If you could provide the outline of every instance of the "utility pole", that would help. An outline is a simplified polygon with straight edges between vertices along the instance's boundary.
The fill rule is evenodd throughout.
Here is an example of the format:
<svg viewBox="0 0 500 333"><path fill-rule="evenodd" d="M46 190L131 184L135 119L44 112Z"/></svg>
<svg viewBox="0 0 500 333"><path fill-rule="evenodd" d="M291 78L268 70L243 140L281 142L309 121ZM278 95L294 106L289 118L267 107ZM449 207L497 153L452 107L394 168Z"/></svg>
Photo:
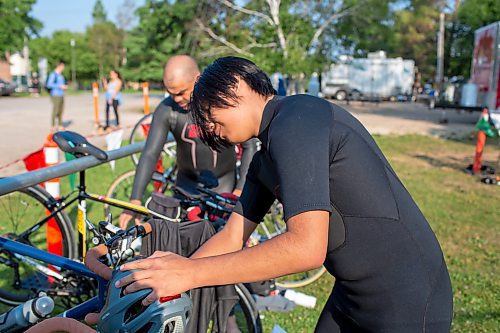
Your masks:
<svg viewBox="0 0 500 333"><path fill-rule="evenodd" d="M444 46L445 24L445 15L442 11L440 14L440 21L438 37L437 54L437 62L436 79L437 89L440 95L442 94L443 86L444 59Z"/></svg>
<svg viewBox="0 0 500 333"><path fill-rule="evenodd" d="M71 63L72 81L73 86L76 90L77 85L76 82L76 74L75 51L75 44L76 44L74 39L72 39L70 40L71 52Z"/></svg>

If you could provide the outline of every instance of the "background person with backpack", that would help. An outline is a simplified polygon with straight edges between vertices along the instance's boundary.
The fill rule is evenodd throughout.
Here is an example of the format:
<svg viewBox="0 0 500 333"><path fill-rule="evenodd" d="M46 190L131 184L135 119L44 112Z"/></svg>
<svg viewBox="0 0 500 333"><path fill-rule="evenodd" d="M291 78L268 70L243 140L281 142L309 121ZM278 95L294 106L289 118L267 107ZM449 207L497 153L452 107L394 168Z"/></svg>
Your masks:
<svg viewBox="0 0 500 333"><path fill-rule="evenodd" d="M68 87L66 83L65 79L62 73L64 71L65 65L63 61L59 61L56 65L54 71L50 73L47 79L46 84L46 90L50 93L51 99L53 105L52 118L52 131L63 130L64 128L62 120L62 116L64 108L64 92ZM56 124L56 118L57 120L57 127Z"/></svg>

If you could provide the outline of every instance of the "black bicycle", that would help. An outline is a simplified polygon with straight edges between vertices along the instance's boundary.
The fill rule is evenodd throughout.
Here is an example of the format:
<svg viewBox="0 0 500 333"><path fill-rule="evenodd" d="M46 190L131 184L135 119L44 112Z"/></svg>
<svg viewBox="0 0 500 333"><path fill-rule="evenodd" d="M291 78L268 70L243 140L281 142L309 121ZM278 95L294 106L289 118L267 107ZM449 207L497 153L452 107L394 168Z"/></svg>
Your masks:
<svg viewBox="0 0 500 333"><path fill-rule="evenodd" d="M85 170L80 173L80 182L77 190L57 200L52 197L40 186L34 186L0 197L0 220L6 221L1 226L10 226L10 231L4 230L3 237L43 251L49 250L51 246L47 243L47 239L58 239L56 247L60 256L81 261L89 247L104 243L111 231L116 233L120 231L111 224L112 216L106 214L106 221L95 225L86 218L86 199L124 209L128 209L142 216L144 220L151 218L170 219L153 211L145 207L103 196L87 193L86 186ZM70 269L55 266L5 248L0 248L0 271L3 277L0 281L0 302L11 306L21 304L43 293L54 298L58 306L63 310L69 309L94 297L97 293L97 284L95 280ZM239 300L234 311L241 332L261 332L261 326L258 311L252 296L243 285L236 285ZM79 156L92 155L103 160L107 158L106 153L91 144L84 138L73 132L60 132L54 135L56 142L65 151ZM78 202L77 238L71 221L65 211L74 202Z"/></svg>

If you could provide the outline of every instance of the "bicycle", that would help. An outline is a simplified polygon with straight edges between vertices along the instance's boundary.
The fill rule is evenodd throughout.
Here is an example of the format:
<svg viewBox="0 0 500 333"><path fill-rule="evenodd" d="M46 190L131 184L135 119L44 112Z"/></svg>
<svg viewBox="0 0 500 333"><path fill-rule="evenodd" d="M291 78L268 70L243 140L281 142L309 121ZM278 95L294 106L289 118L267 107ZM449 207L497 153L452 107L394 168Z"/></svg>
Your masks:
<svg viewBox="0 0 500 333"><path fill-rule="evenodd" d="M26 260L37 261L41 263L50 264L61 269L61 272L73 272L73 275L77 275L84 276L88 279L94 281L98 284L96 295L82 303L75 306L57 315L58 317L82 320L87 314L97 312L101 310L105 303L108 285L108 280L110 280L112 271L108 266L118 267L123 262L134 256L132 245L136 239L144 236L151 231L151 227L147 224L132 227L126 231L120 231L116 233L112 231L111 224L103 221L99 225L99 235L101 242L100 246L89 251L85 259L86 262L92 263L93 269L88 268L81 263L70 259L52 254L25 244L14 241L0 236L0 253L10 253L14 256L18 257L22 257ZM105 255L102 259L104 263L97 264L97 258L100 258ZM19 327L18 331L28 327Z"/></svg>
<svg viewBox="0 0 500 333"><path fill-rule="evenodd" d="M3 264L6 264L5 259L9 256L13 263L16 258L30 263L35 271L51 276L57 279L59 274L67 279L71 276L79 276L95 285L96 294L83 302L79 303L63 312L59 316L81 320L87 313L99 311L102 307L105 299L106 281L87 268L83 263L64 257L53 254L47 252L29 245L0 236L0 257ZM99 237L102 237L104 246L110 247L110 252L117 253L120 259L125 259L121 252L116 251L115 246L118 238L124 238L133 234L137 237L145 235L147 230L142 226L136 226L117 236L107 236L106 227L101 223L101 229L104 233L99 232ZM50 293L45 293L40 290L36 290L27 300L35 298L41 294L50 295ZM49 265L53 267L57 267L58 271L52 274Z"/></svg>
<svg viewBox="0 0 500 333"><path fill-rule="evenodd" d="M70 259L83 260L88 246L98 243L95 226L87 219L86 200L90 200L131 210L146 217L167 218L144 207L103 197L95 194L87 193L86 186L85 169L80 174L78 189L56 200L39 186L25 188L1 198L0 203L1 210L0 215L3 220L9 221L13 230L4 234L10 239L44 250L49 250ZM21 258L6 258L4 254L0 259L0 270L4 276L10 277L0 282L0 302L9 305L17 305L33 297L30 290L45 290L52 296L62 296L63 304L67 307L74 303L81 302L86 297L92 296L93 286L89 285L88 281L81 281L76 277L72 277L70 281L65 281L62 285L58 283L66 279L54 269L45 269ZM79 156L92 155L101 160L106 160L107 156L105 152L87 142L85 138L73 132L59 132L54 134L54 138L61 148L65 151ZM76 235L72 223L65 210L75 202L78 202L77 226ZM39 267L38 271L51 279L31 275L31 267ZM23 223L35 221L33 225L23 229ZM86 236L90 232L94 233L93 237Z"/></svg>
<svg viewBox="0 0 500 333"><path fill-rule="evenodd" d="M208 218L210 214L219 217L227 217L231 211L226 209L226 205L233 207L237 201L233 200L228 200L217 193L211 191L203 186L199 186L195 189L205 195L181 191L183 190L175 187L175 179L172 174L176 170L172 167L163 173L156 171L153 174L152 181L149 183L143 196L144 203L151 195L155 191L171 196L175 193L183 197L184 202L180 204L185 212L188 208L204 205L201 214ZM253 245L272 238L282 233L287 229L283 217L283 207L277 200L271 207L270 211L256 229L256 234L252 235L249 243ZM283 288L298 288L311 284L320 278L327 271L323 266L317 269L278 278L276 281L276 285ZM133 181L135 176L135 170L130 170L117 177L108 188L106 196L126 200L130 197L133 185ZM215 204L221 206L218 212L210 212L210 207L214 207ZM112 212L111 207L105 207L105 214Z"/></svg>
<svg viewBox="0 0 500 333"><path fill-rule="evenodd" d="M47 229L48 220L54 220L61 227L62 241L62 255L70 259L82 260L86 253L87 243L87 228L95 234L90 239L95 246L103 241L99 231L86 217L86 199L130 210L146 218L154 217L174 221L178 220L163 216L144 207L127 202L92 194L86 192L85 177L85 169L80 174L80 183L75 197L70 199L75 193L73 192L57 200L52 197L44 190L38 186L27 188L1 199L7 199L7 203L16 204L14 198L19 198L18 194L25 196L27 204L22 204L17 206L26 209L19 214L10 215L11 221L16 225L32 211L28 205L34 204L41 214L49 214L34 225L21 233L8 233L6 239L20 243L41 252L46 249L43 237L38 231ZM0 301L11 306L20 304L32 299L41 292L53 297L58 297L64 310L95 296L97 287L94 280L89 280L87 275L75 274L74 270L64 270L65 266L55 265L49 261L38 262L27 258L25 254L0 247L0 271L9 278L1 280L0 291ZM59 132L54 134L54 138L62 150L80 156L89 154L103 160L107 157L105 152L87 142L85 138L73 132ZM244 286L240 285L236 289L240 298L238 305L239 312L244 319L240 319L240 324L249 327L248 332L259 332L260 322L256 306L248 290ZM72 224L64 210L78 200L78 244L74 241ZM108 215L108 223L112 216Z"/></svg>

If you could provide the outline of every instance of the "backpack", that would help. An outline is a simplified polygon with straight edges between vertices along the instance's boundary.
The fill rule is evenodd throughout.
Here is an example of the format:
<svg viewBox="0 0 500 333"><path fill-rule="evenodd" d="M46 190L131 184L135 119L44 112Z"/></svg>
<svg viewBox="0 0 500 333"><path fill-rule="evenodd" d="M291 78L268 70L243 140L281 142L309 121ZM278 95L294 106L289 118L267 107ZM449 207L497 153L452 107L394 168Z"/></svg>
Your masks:
<svg viewBox="0 0 500 333"><path fill-rule="evenodd" d="M49 79L51 74L54 73L54 78L52 83L56 83L57 81L57 74L56 76L55 72L53 72L49 74L46 80L45 85L45 90L50 94L51 94L52 88L50 88L48 87L49 83Z"/></svg>

